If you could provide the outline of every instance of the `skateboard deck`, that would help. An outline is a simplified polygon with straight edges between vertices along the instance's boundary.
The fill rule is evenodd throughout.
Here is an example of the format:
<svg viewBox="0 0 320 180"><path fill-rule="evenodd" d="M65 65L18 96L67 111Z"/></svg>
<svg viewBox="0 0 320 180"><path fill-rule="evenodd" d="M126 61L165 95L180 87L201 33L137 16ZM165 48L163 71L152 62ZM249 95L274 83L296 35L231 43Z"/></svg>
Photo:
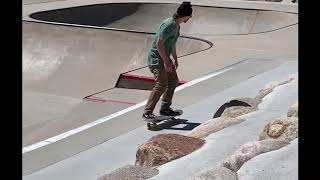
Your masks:
<svg viewBox="0 0 320 180"><path fill-rule="evenodd" d="M157 126L157 124L163 121L168 120L175 120L175 117L179 116L183 114L183 111L181 110L175 110L180 113L179 115L175 116L166 116L158 115L160 116L155 116L155 119L153 120L148 120L144 119L146 122L147 120L147 127L150 127Z"/></svg>

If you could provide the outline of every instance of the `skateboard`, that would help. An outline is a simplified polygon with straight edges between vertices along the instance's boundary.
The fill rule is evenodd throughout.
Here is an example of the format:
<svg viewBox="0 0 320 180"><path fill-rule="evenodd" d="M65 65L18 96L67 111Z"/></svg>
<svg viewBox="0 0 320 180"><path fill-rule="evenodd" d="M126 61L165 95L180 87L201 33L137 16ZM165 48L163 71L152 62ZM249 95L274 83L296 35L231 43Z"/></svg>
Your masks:
<svg viewBox="0 0 320 180"><path fill-rule="evenodd" d="M148 128L152 127L157 126L157 124L161 122L166 120L167 121L172 121L177 120L174 118L183 114L183 111L181 110L175 110L180 113L178 114L180 115L172 116L166 116L158 115L160 116L155 116L155 119L153 120L148 120L144 119L144 121L147 121L147 126Z"/></svg>

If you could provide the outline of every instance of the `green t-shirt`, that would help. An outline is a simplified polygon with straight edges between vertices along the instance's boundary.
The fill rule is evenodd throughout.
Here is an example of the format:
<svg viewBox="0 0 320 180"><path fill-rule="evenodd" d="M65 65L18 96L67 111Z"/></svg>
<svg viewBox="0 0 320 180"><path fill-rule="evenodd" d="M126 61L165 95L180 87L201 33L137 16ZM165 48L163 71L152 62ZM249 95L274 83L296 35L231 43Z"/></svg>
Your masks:
<svg viewBox="0 0 320 180"><path fill-rule="evenodd" d="M155 36L148 54L148 65L158 65L159 63L163 64L163 60L162 60L157 48L157 45L156 45L158 38L164 42L165 52L169 58L171 54L173 49L176 45L177 40L179 36L179 32L180 28L179 24L175 22L175 20L171 17L163 21L160 26ZM170 63L172 63L172 61L170 58Z"/></svg>

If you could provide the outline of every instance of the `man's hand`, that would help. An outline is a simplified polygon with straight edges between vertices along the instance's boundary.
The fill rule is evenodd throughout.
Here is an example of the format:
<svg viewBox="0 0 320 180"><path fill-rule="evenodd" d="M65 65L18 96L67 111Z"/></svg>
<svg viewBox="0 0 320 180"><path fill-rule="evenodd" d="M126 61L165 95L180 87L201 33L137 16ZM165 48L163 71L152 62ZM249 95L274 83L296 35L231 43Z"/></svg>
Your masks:
<svg viewBox="0 0 320 180"><path fill-rule="evenodd" d="M174 47L172 51L172 55L174 59L174 64L176 70L178 67L178 63L177 56L176 47Z"/></svg>
<svg viewBox="0 0 320 180"><path fill-rule="evenodd" d="M165 68L166 71L168 72L172 72L172 68L173 68L171 63L169 62L170 60L165 53L164 42L162 40L158 39L157 42L157 48L160 55L163 61Z"/></svg>
<svg viewBox="0 0 320 180"><path fill-rule="evenodd" d="M165 68L166 72L170 72L168 73L172 72L172 68L173 68L172 64L168 63L164 63Z"/></svg>
<svg viewBox="0 0 320 180"><path fill-rule="evenodd" d="M178 61L176 60L174 61L175 69L179 68L178 67Z"/></svg>

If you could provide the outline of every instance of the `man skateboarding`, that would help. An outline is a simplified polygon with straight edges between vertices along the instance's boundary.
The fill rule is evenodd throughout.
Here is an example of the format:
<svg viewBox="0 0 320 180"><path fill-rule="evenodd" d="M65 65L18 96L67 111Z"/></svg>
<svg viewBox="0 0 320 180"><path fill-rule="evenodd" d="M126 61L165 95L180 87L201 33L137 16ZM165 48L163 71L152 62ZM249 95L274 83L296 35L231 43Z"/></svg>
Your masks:
<svg viewBox="0 0 320 180"><path fill-rule="evenodd" d="M186 23L192 16L192 7L190 2L183 2L178 8L176 12L173 16L164 20L161 24L155 36L148 54L148 66L150 70L153 74L155 81L155 85L148 99L143 115L142 115L145 120L154 120L155 116L153 113L155 107L161 96L163 94L161 107L159 113L163 116L177 116L181 113L170 108L175 88L177 87L179 81L176 70L178 66L176 47L176 43L179 36L180 26L181 23ZM170 55L172 55L174 62L170 59Z"/></svg>

